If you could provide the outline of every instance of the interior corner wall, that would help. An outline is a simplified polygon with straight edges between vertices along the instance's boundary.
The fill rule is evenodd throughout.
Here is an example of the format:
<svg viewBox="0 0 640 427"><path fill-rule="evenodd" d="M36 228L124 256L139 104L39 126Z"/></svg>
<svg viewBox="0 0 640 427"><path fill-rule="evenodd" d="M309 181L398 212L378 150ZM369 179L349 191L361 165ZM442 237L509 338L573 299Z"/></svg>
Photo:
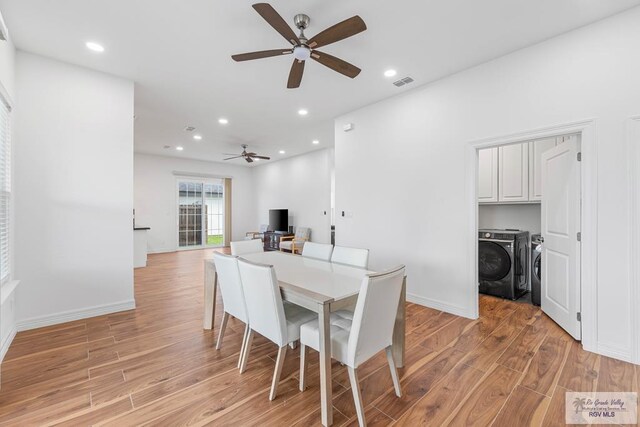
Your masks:
<svg viewBox="0 0 640 427"><path fill-rule="evenodd" d="M134 205L136 212L136 226L150 227L148 234L148 249L150 253L177 251L177 226L176 171L197 175L213 176L232 178L232 240L243 240L246 232L257 230L257 222L255 217L253 180L250 168L237 165L136 153L134 157Z"/></svg>
<svg viewBox="0 0 640 427"><path fill-rule="evenodd" d="M626 120L640 112L640 7L628 11L389 99L339 117L335 124L336 210L350 211L350 216L336 219L336 243L371 248L371 264L383 266L403 263L407 265L409 299L422 304L473 317L472 297L478 276L467 267L473 263L468 224L475 222L467 198L467 153L469 142L591 119L597 122L596 150L597 178L597 311L596 352L627 360L632 360L634 334L639 334L632 322L632 310L638 309L628 296L635 284L630 278L630 205L627 188L630 175L627 167ZM342 130L345 123L353 123L356 129L346 133Z"/></svg>
<svg viewBox="0 0 640 427"><path fill-rule="evenodd" d="M15 267L14 278L21 281L17 291L17 322L20 330L128 309L135 307L133 287L133 239L132 220L133 196L133 123L134 84L130 81L27 53L18 51L16 61L15 137L14 141Z"/></svg>
<svg viewBox="0 0 640 427"><path fill-rule="evenodd" d="M254 195L256 202L256 211L259 224L268 224L269 220L268 214L270 209L289 209L289 226L311 228L311 240L320 243L331 243L331 176L333 169L333 149L324 149L274 162L269 162L253 168Z"/></svg>

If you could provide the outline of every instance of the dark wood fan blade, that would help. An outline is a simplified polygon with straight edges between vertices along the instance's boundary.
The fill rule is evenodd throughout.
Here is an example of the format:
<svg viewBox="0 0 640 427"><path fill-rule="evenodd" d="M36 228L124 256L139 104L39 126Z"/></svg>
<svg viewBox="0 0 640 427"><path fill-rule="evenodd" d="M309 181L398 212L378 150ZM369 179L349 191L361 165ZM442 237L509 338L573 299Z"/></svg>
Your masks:
<svg viewBox="0 0 640 427"><path fill-rule="evenodd" d="M293 45L297 45L301 42L295 33L282 17L278 14L272 6L267 3L258 3L253 5L253 7L269 24L289 42Z"/></svg>
<svg viewBox="0 0 640 427"><path fill-rule="evenodd" d="M241 155L237 156L236 156L228 158L222 159L225 160L229 160L238 158L245 157Z"/></svg>
<svg viewBox="0 0 640 427"><path fill-rule="evenodd" d="M299 61L294 59L288 79L287 88L297 88L300 86L303 74L304 69L305 61Z"/></svg>
<svg viewBox="0 0 640 427"><path fill-rule="evenodd" d="M351 78L355 78L361 71L359 68L340 59L328 54L315 50L311 53L311 58L325 66L331 69Z"/></svg>
<svg viewBox="0 0 640 427"><path fill-rule="evenodd" d="M344 39L352 36L366 30L367 28L365 22L357 15L328 28L310 39L308 43L308 46L313 49L327 45Z"/></svg>
<svg viewBox="0 0 640 427"><path fill-rule="evenodd" d="M253 157L254 157L258 154L254 152L250 152L245 154L248 156Z"/></svg>
<svg viewBox="0 0 640 427"><path fill-rule="evenodd" d="M254 155L255 156L251 156L252 158L257 159L270 160L270 157Z"/></svg>
<svg viewBox="0 0 640 427"><path fill-rule="evenodd" d="M246 155L245 159L248 163L252 163L253 161L253 159L251 157L247 156Z"/></svg>
<svg viewBox="0 0 640 427"><path fill-rule="evenodd" d="M232 59L236 61L243 61L259 59L277 56L281 56L286 55L293 53L293 50L279 49L275 49L273 50L269 50L253 52L240 54L232 55Z"/></svg>

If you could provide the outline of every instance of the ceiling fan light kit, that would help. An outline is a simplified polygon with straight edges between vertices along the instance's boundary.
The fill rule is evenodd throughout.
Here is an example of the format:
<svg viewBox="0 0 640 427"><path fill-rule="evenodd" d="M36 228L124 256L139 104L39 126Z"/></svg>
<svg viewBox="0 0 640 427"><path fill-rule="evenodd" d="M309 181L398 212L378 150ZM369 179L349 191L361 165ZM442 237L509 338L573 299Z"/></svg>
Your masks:
<svg viewBox="0 0 640 427"><path fill-rule="evenodd" d="M261 51L232 55L232 59L236 61L244 61L293 54L294 58L288 79L287 88L298 88L301 82L305 64L307 60L312 59L327 67L348 77L354 78L361 72L359 68L343 60L317 50L317 48L328 45L355 35L366 30L366 23L357 15L332 26L308 40L303 33L311 21L308 15L298 13L294 18L294 25L301 31L298 36L269 3L257 3L252 6L267 22L291 44L294 48Z"/></svg>

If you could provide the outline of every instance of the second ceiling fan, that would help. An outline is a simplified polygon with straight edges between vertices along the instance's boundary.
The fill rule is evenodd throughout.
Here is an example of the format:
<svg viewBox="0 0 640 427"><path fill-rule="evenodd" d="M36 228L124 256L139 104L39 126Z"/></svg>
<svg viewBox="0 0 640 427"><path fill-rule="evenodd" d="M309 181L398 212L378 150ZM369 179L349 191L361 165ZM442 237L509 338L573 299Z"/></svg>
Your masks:
<svg viewBox="0 0 640 427"><path fill-rule="evenodd" d="M301 82L306 60L312 59L331 69L351 78L355 78L362 71L357 67L331 55L318 51L317 48L345 39L366 30L366 26L363 20L357 15L350 18L328 28L310 39L305 38L304 31L308 26L310 21L309 15L299 14L294 17L294 23L301 32L298 36L272 6L266 3L257 3L252 6L267 22L291 44L290 48L261 51L234 55L231 57L236 61L242 61L293 54L295 58L292 65L287 84L287 88L298 88Z"/></svg>

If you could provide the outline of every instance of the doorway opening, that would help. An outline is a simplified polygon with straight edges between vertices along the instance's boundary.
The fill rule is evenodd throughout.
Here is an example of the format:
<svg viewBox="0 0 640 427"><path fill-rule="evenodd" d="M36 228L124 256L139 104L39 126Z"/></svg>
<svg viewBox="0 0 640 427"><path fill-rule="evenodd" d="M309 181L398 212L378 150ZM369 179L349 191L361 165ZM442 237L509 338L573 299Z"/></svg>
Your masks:
<svg viewBox="0 0 640 427"><path fill-rule="evenodd" d="M473 307L478 311L479 293L537 305L573 337L582 341L586 350L595 341L592 335L594 329L594 268L591 248L595 244L594 219L595 193L592 188L593 179L584 176L594 172L594 158L587 164L582 160L585 153L593 154L593 122L582 122L514 135L471 142L469 160L473 162L471 177L474 215L472 252L474 256L473 269ZM586 230L590 236L587 242L583 237Z"/></svg>
<svg viewBox="0 0 640 427"><path fill-rule="evenodd" d="M177 216L178 220L177 235L179 249L193 249L207 247L223 247L225 240L225 206L224 179L195 179L179 178L177 184Z"/></svg>

